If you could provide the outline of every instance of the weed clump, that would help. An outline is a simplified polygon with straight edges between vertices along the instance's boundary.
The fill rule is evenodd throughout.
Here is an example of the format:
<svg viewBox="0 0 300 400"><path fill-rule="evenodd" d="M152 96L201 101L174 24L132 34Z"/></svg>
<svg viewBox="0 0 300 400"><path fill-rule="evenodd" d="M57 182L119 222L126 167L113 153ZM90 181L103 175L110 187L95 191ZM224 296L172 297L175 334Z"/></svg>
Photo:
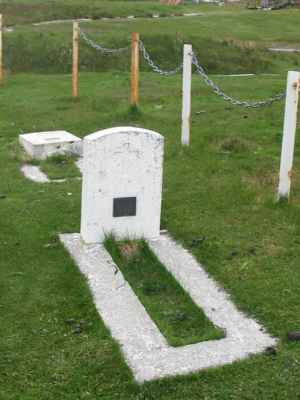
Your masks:
<svg viewBox="0 0 300 400"><path fill-rule="evenodd" d="M224 152L233 153L239 153L249 151L251 147L250 143L248 141L237 136L238 137L233 137L225 138L220 144L220 151Z"/></svg>

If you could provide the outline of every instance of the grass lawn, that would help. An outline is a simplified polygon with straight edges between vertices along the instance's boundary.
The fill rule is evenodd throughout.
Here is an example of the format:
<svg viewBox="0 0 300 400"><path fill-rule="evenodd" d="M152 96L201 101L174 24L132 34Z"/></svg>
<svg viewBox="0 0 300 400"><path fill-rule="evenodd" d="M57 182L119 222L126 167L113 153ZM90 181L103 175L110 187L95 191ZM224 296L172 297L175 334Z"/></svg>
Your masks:
<svg viewBox="0 0 300 400"><path fill-rule="evenodd" d="M21 74L11 76L0 91L0 337L0 400L71 399L136 400L169 399L254 399L300 399L300 348L298 343L287 342L287 331L300 329L300 268L300 182L298 173L300 165L300 146L297 140L291 204L275 204L275 197L279 164L283 117L283 104L275 104L270 108L251 110L234 108L211 93L198 78L194 76L191 146L185 149L180 146L181 79L179 75L171 78L164 78L148 73L141 73L141 114L128 111L129 75L123 72L106 73L81 73L80 100L73 102L70 97L70 75L37 75ZM232 365L187 376L152 382L139 386L135 383L118 347L98 316L85 281L57 238L58 232L79 232L81 181L69 178L65 183L39 184L28 181L21 175L17 139L19 133L58 129L63 129L82 136L103 128L130 124L156 130L166 137L162 227L191 251L207 270L230 294L240 309L256 318L280 341L276 355L262 354ZM217 82L230 94L243 99L261 99L284 90L286 75L236 78L237 77L216 77ZM62 175L69 175L68 164L61 166Z"/></svg>
<svg viewBox="0 0 300 400"><path fill-rule="evenodd" d="M71 156L54 156L38 162L36 160L32 160L31 163L38 164L40 165L41 170L47 174L49 178L54 180L57 179L73 178L77 178L81 177L79 169L75 164L75 161L79 158Z"/></svg>
<svg viewBox="0 0 300 400"><path fill-rule="evenodd" d="M198 11L199 7L193 4L171 7L154 0L150 1L140 0L129 0L125 1L113 0L91 0L87 1L75 0L2 0L0 3L0 10L6 17L7 23L11 25L14 24L37 22L58 19L79 18L86 17L95 19L102 18L125 17L133 15L139 17L143 16L145 17L152 16L152 14L159 14L163 16L167 16L171 14L180 14Z"/></svg>

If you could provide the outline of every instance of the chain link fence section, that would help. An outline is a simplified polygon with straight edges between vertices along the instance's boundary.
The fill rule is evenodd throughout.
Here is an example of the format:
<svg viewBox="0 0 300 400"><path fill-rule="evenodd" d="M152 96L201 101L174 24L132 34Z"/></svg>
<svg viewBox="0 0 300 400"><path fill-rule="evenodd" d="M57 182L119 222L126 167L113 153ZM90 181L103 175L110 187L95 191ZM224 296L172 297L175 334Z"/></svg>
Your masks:
<svg viewBox="0 0 300 400"><path fill-rule="evenodd" d="M286 97L286 93L284 92L278 94L265 100L252 102L238 100L232 97L227 95L222 91L218 85L213 82L205 72L203 67L201 66L195 53L193 53L193 61L192 61L195 66L198 73L203 79L208 86L212 88L213 92L224 99L224 100L229 102L233 105L238 106L249 108L258 108L272 105L275 101L282 101Z"/></svg>
<svg viewBox="0 0 300 400"><path fill-rule="evenodd" d="M151 58L150 55L146 49L144 44L140 39L139 43L139 47L142 54L145 60L152 69L155 72L163 76L170 76L175 74L179 72L183 69L183 65L182 62L179 66L172 70L166 71L168 70L163 70L157 66Z"/></svg>
<svg viewBox="0 0 300 400"><path fill-rule="evenodd" d="M92 40L81 30L80 33L81 38L91 47L100 52L104 54L116 54L124 52L128 50L129 50L130 46L128 46L120 48L106 48L101 45L96 43Z"/></svg>

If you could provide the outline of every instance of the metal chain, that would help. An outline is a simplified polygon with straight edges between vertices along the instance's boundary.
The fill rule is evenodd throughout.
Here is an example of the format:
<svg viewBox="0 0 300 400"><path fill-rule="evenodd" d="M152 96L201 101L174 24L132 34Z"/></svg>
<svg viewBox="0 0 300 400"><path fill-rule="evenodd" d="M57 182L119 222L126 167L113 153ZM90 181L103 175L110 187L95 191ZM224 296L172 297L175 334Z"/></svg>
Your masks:
<svg viewBox="0 0 300 400"><path fill-rule="evenodd" d="M128 46L120 48L106 48L101 45L96 43L89 38L87 36L83 31L80 31L80 34L83 40L90 46L100 52L103 53L111 54L120 53L129 49L131 47L129 46Z"/></svg>
<svg viewBox="0 0 300 400"><path fill-rule="evenodd" d="M139 41L139 47L145 60L149 65L152 69L153 71L163 76L168 76L173 75L177 73L182 70L183 66L182 62L177 68L176 68L172 70L163 70L154 63L145 47L144 43L140 40Z"/></svg>
<svg viewBox="0 0 300 400"><path fill-rule="evenodd" d="M223 98L224 100L229 102L233 105L240 106L248 108L257 108L272 105L274 102L283 100L286 95L285 91L276 95L265 100L252 102L238 100L232 97L225 94L218 85L211 80L204 70L204 69L200 64L198 59L195 53L193 53L193 59L192 61L195 66L198 73L203 79L208 86L212 88L214 93ZM182 62L179 66L172 70L163 70L158 66L154 62L145 47L144 43L139 39L139 48L145 60L149 65L153 71L163 76L168 76L173 75L179 72L184 68ZM80 34L83 40L90 46L98 51L104 53L113 54L120 53L129 49L130 46L119 48L106 48L101 45L96 43L89 38L87 36L82 30Z"/></svg>
<svg viewBox="0 0 300 400"><path fill-rule="evenodd" d="M256 108L268 106L272 105L274 102L283 100L286 95L285 91L276 95L265 100L252 102L238 100L227 95L219 88L219 86L212 81L205 72L203 67L201 66L195 53L193 53L193 61L192 61L195 66L198 73L202 77L206 84L212 88L214 93L221 97L226 101L230 102L233 105L240 106L248 108Z"/></svg>

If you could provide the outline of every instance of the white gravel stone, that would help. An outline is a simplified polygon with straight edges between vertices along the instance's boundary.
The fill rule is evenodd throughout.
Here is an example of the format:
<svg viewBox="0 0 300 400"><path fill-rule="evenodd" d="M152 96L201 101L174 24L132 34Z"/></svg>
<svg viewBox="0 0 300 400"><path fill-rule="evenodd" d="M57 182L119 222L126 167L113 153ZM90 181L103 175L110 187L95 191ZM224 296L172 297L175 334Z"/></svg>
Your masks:
<svg viewBox="0 0 300 400"><path fill-rule="evenodd" d="M48 177L45 173L41 171L40 167L38 166L26 164L21 167L21 171L26 178L34 182L39 183L49 183L50 181Z"/></svg>
<svg viewBox="0 0 300 400"><path fill-rule="evenodd" d="M167 235L162 235L156 240L150 240L149 244L151 248L165 266L189 294L197 305L202 308L209 319L217 326L224 329L227 335L224 339L203 342L176 348L169 346L166 340L148 314L101 243L89 245L83 243L79 234L64 234L59 237L87 279L98 311L111 334L119 343L126 360L132 370L136 380L140 383L165 377L195 372L203 369L225 365L244 358L252 354L263 352L267 347L276 345L276 341L254 320L246 316L237 309L228 296L208 275L196 259Z"/></svg>

